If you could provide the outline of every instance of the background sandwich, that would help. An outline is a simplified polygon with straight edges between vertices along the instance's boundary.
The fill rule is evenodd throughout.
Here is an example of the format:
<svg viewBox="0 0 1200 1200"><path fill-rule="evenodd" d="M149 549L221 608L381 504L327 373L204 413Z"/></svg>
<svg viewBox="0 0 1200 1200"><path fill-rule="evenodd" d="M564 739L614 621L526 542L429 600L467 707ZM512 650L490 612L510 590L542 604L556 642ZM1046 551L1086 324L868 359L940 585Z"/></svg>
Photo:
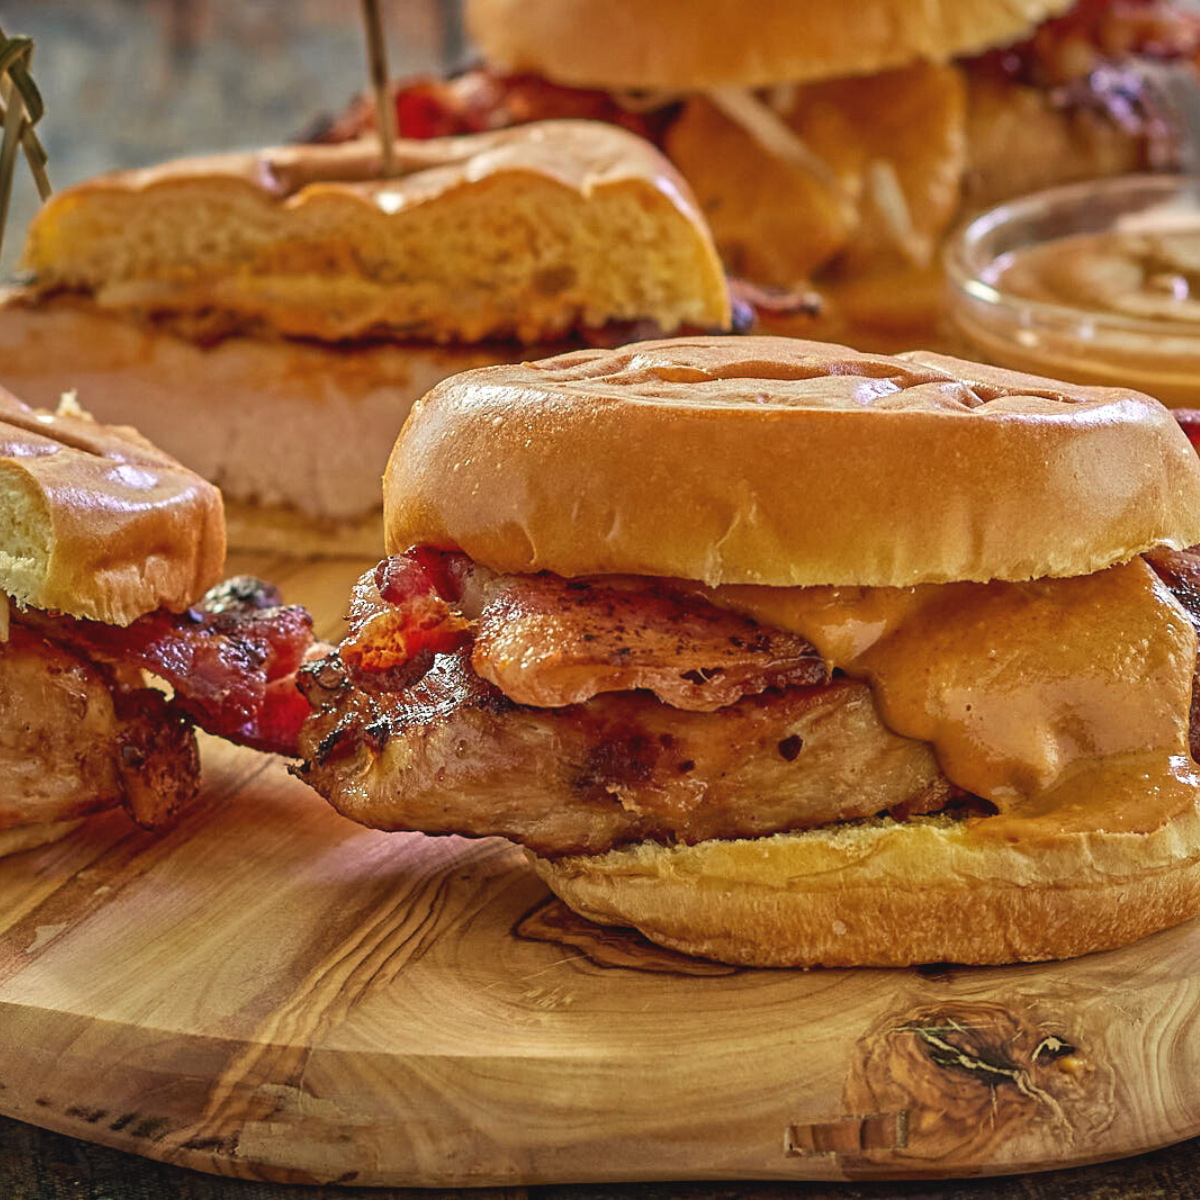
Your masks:
<svg viewBox="0 0 1200 1200"><path fill-rule="evenodd" d="M999 962L1069 956L1123 944L1200 910L1200 788L1191 723L1200 558L1182 550L1200 540L1200 463L1167 409L1138 393L1085 389L918 352L893 359L795 340L683 338L470 372L441 384L416 406L391 455L384 489L389 558L359 582L340 650L302 673L315 714L302 731L303 777L349 817L379 828L508 837L528 847L548 884L579 912L690 952L755 966Z"/></svg>
<svg viewBox="0 0 1200 1200"><path fill-rule="evenodd" d="M228 499L258 505L251 517L234 505L234 542L322 552L378 547L378 481L391 443L413 400L442 378L473 365L514 361L581 339L626 340L649 329L728 328L731 302L711 238L682 179L654 148L625 131L592 123L554 122L515 130L396 146L402 174L384 179L375 140L335 147L301 147L178 162L100 177L55 195L31 226L24 258L31 280L0 309L0 378L35 402L50 403L67 387L102 419L129 422L223 489Z"/></svg>
<svg viewBox="0 0 1200 1200"><path fill-rule="evenodd" d="M169 823L198 792L199 760L193 726L260 749L294 753L296 732L306 710L295 690L293 675L312 643L311 620L302 609L281 607L273 589L243 577L216 586L224 562L225 535L220 493L128 428L101 426L68 405L56 414L32 409L0 390L0 855L42 844L68 833L88 814L122 805L138 823L153 829ZM147 684L143 671L172 686L173 696Z"/></svg>
<svg viewBox="0 0 1200 1200"><path fill-rule="evenodd" d="M486 65L444 82L425 78L399 87L396 104L399 129L406 136L433 136L560 116L588 117L628 126L659 144L694 187L729 272L765 284L792 286L811 277L827 299L822 321L805 323L810 331L880 345L910 344L914 331L927 339L941 308L938 244L957 216L1047 185L1173 164L1178 152L1170 71L1182 74L1186 93L1194 90L1200 15L1172 0L960 0L932 5L916 0L807 1L673 0L469 0L466 23ZM356 135L374 122L372 105L363 100L324 133L327 138Z"/></svg>

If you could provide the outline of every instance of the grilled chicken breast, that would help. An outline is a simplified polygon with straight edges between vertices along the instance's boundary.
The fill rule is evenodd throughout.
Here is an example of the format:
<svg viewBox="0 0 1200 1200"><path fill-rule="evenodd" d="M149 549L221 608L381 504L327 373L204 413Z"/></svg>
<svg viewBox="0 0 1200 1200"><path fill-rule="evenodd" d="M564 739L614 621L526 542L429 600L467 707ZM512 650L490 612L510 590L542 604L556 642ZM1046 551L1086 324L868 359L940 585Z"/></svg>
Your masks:
<svg viewBox="0 0 1200 1200"><path fill-rule="evenodd" d="M0 650L0 830L68 820L121 804L140 825L151 828L166 824L198 791L199 761L191 726L168 711L164 695L151 689L121 687L115 676L93 663L15 623Z"/></svg>
<svg viewBox="0 0 1200 1200"><path fill-rule="evenodd" d="M749 837L871 815L891 809L925 813L945 806L952 793L928 745L893 735L881 724L867 686L847 681L762 692L710 713L680 711L641 691L600 695L583 703L547 709L516 704L473 670L467 648L436 656L426 674L400 690L370 690L354 681L336 653L301 675L309 701L317 711L301 732L302 776L346 816L375 828L507 837L543 854L598 853L624 843L646 840L695 842L711 838Z"/></svg>
<svg viewBox="0 0 1200 1200"><path fill-rule="evenodd" d="M569 580L548 574L504 577L457 555L419 550L392 557L359 581L352 604L350 634L339 651L301 672L301 687L315 712L301 731L299 774L346 815L373 828L508 837L545 856L598 853L637 840L692 843L712 838L754 837L890 812L899 816L935 811L965 797L944 777L930 745L893 734L883 725L868 685L827 675L824 663L803 640L734 616L664 581L617 578ZM1200 626L1200 554L1163 552L1146 556ZM1200 712L1193 704L1192 753L1200 751Z"/></svg>

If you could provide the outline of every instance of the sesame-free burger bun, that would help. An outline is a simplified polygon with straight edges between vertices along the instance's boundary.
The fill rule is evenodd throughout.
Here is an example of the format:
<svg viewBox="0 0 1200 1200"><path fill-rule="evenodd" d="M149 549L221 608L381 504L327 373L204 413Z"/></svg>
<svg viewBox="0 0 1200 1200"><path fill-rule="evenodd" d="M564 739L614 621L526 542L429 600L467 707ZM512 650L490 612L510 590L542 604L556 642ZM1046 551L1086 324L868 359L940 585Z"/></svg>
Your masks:
<svg viewBox="0 0 1200 1200"><path fill-rule="evenodd" d="M886 357L821 343L770 337L699 337L656 341L465 372L438 385L416 404L391 454L384 485L386 543L393 554L417 543L460 549L488 568L521 573L549 570L565 576L616 573L679 577L711 584L890 586L1085 575L1162 545L1180 549L1200 542L1200 461L1166 408L1133 390L1080 387L922 352Z"/></svg>
<svg viewBox="0 0 1200 1200"><path fill-rule="evenodd" d="M757 0L752 6L741 0L472 0L465 14L470 34L489 64L514 72L532 72L561 84L612 89L641 88L692 91L721 86L750 87L866 74L920 60L940 61L1014 42L1042 21L1070 9L1075 0L859 0L851 5L841 0Z"/></svg>
<svg viewBox="0 0 1200 1200"><path fill-rule="evenodd" d="M57 413L30 408L0 388L0 591L20 604L122 626L160 607L181 612L218 580L225 558L225 528L220 491L126 426L102 425L70 405Z"/></svg>
<svg viewBox="0 0 1200 1200"><path fill-rule="evenodd" d="M635 927L657 943L695 955L748 966L894 966L933 961L985 964L1064 958L1121 946L1194 915L1200 908L1200 812L1192 808L1152 832L1074 832L1013 843L978 836L967 822L944 815L837 825L763 838L673 846L645 843L595 856L532 860L539 874L570 907L596 922Z"/></svg>
<svg viewBox="0 0 1200 1200"><path fill-rule="evenodd" d="M589 121L558 119L457 137L396 141L396 176L383 176L377 139L184 158L143 169L105 173L60 192L39 211L31 225L21 260L36 293L86 292L100 308L137 315L223 316L219 330L311 339L328 344L377 339L449 343L515 338L528 344L568 337L578 328L647 318L667 332L685 325L724 329L731 319L728 286L710 233L685 180L656 148L622 128Z"/></svg>

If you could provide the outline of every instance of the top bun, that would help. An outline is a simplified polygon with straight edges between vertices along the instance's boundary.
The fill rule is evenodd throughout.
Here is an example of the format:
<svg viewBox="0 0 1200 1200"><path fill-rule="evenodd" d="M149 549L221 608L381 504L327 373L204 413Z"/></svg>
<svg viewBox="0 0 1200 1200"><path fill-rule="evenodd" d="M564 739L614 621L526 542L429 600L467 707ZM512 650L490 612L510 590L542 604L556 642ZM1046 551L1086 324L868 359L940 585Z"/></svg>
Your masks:
<svg viewBox="0 0 1200 1200"><path fill-rule="evenodd" d="M1075 0L807 0L581 0L468 0L466 18L469 32L490 64L512 71L530 71L561 84L607 88L646 88L691 91L723 86L756 87L871 73L921 60L942 61L1015 41L1043 20L1068 10Z"/></svg>
<svg viewBox="0 0 1200 1200"><path fill-rule="evenodd" d="M29 408L0 388L0 590L21 604L123 626L159 606L181 612L219 579L225 556L225 529L220 492L127 427L103 426L67 404L56 414Z"/></svg>
<svg viewBox="0 0 1200 1200"><path fill-rule="evenodd" d="M725 329L731 320L727 284L710 234L684 179L653 146L623 129L592 121L549 121L474 135L396 143L397 174L384 177L377 139L178 160L158 167L108 174L64 190L43 206L31 225L22 260L41 290L86 289L104 308L233 318L235 327L264 327L285 335L335 341L384 335L443 342L515 337L524 341L552 340L580 327L649 318L667 333L684 325Z"/></svg>
<svg viewBox="0 0 1200 1200"><path fill-rule="evenodd" d="M584 350L530 363L472 370L440 383L414 407L392 452L384 483L385 531L390 553L416 543L460 548L478 562L500 571L673 576L717 584L896 586L1089 574L1159 545L1180 548L1200 542L1200 460L1166 408L1138 392L1077 386L922 352L887 358L822 343L771 337L702 337L647 342L610 350Z"/></svg>

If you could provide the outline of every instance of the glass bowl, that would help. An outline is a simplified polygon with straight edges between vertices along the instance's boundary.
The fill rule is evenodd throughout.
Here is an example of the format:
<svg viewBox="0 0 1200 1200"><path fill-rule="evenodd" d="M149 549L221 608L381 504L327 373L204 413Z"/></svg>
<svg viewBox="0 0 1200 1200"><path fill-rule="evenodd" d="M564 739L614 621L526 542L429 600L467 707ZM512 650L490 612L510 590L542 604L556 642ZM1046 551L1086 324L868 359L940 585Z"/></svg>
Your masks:
<svg viewBox="0 0 1200 1200"><path fill-rule="evenodd" d="M1010 278L1010 269L1024 251L1091 234L1171 235L1194 247L1200 262L1200 177L1146 174L1113 178L1049 189L1000 205L969 222L952 236L945 251L951 321L979 356L998 365L1083 384L1124 387L1148 393L1171 407L1200 408L1200 271L1193 282L1181 273L1153 277L1160 313L1136 318L1073 294L1069 301Z"/></svg>

